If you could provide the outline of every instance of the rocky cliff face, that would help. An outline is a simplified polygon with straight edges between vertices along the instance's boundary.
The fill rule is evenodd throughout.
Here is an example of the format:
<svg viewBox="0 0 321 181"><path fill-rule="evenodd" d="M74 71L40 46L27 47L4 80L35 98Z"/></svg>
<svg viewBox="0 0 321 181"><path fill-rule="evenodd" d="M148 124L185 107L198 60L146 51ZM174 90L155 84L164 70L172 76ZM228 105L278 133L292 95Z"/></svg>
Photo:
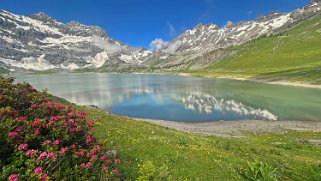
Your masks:
<svg viewBox="0 0 321 181"><path fill-rule="evenodd" d="M18 16L5 11L0 11L0 61L4 66L19 69L36 70L40 71L52 69L59 69L72 70L84 68L97 68L109 65L111 59L119 64L139 64L152 53L140 48L132 48L108 37L104 30L96 26L86 26L76 22L71 22L66 24L59 22L43 13L40 13L29 16Z"/></svg>
<svg viewBox="0 0 321 181"><path fill-rule="evenodd" d="M192 60L198 57L202 57L209 52L215 52L215 54L230 54L234 52L224 52L224 49L232 46L239 45L262 36L265 35L269 35L286 29L315 14L321 10L321 3L318 1L314 1L304 7L289 13L282 13L275 11L267 15L258 16L256 20L236 23L229 22L223 27L218 27L217 25L211 24L204 25L200 24L194 28L185 32L170 42L168 46L156 52L153 59L149 63L155 66L172 69L179 69L183 67ZM199 68L196 64L195 69ZM216 57L220 58L221 56Z"/></svg>

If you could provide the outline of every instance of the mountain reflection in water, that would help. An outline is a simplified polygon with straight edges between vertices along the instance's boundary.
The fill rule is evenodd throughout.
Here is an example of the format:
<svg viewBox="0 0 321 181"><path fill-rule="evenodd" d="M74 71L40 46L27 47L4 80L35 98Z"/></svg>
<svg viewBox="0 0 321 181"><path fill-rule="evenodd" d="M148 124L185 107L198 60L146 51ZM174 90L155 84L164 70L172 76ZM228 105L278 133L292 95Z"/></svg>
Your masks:
<svg viewBox="0 0 321 181"><path fill-rule="evenodd" d="M94 105L112 113L126 116L142 118L197 122L198 121L235 120L320 120L321 116L320 110L321 104L321 90L277 85L271 85L253 82L218 79L209 79L190 77L184 77L173 75L148 75L126 74L97 74L99 73L73 74L61 73L59 74L36 75L34 74L16 74L17 82L25 81L30 83L39 89L43 89L47 88L50 93L67 99L72 102L83 105Z"/></svg>

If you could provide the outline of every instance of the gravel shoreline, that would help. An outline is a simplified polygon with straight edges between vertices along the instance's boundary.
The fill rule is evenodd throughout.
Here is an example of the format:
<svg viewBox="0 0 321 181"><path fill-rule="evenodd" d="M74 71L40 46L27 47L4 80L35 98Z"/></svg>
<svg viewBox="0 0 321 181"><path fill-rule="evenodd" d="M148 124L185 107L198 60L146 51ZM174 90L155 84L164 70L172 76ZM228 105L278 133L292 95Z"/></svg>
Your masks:
<svg viewBox="0 0 321 181"><path fill-rule="evenodd" d="M185 132L197 133L202 134L219 136L224 137L243 137L246 132L257 134L268 132L279 133L285 133L288 131L314 132L321 132L321 122L311 121L271 121L253 120L231 121L220 121L208 122L196 123L178 122L161 120L143 119L138 119L138 118L134 120L138 120L147 122L165 127L174 129Z"/></svg>
<svg viewBox="0 0 321 181"><path fill-rule="evenodd" d="M249 81L261 83L271 84L280 85L293 86L297 87L314 88L321 89L321 85L312 84L296 82L284 81L276 81L262 80L251 78L245 78L229 76L219 76L203 75L205 76L200 76L204 78L215 79L227 79L234 80L245 81ZM184 76L193 76L192 74L188 73L179 73L175 75Z"/></svg>

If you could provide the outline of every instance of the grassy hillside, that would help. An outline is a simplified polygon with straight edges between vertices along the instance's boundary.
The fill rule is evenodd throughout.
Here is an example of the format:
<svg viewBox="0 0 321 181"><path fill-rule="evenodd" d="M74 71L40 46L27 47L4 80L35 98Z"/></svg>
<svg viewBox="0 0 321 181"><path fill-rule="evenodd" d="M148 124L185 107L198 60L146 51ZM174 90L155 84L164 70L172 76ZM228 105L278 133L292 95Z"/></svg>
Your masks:
<svg viewBox="0 0 321 181"><path fill-rule="evenodd" d="M256 160L266 163L273 168L277 169L275 173L280 180L321 180L320 167L321 147L312 145L300 140L305 139L316 139L321 137L321 133L306 133L290 132L281 134L273 133L257 135L248 134L246 138L224 138L212 136L206 136L189 133L185 133L165 128L151 124L108 114L92 108L78 107L79 109L88 113L88 117L96 121L97 137L100 141L109 140L113 140L113 142L105 142L105 144L118 150L122 161L121 169L124 179L130 179L135 180L139 177L153 173L165 177L175 180L246 180L244 174L248 168L248 162L252 163ZM154 173L153 168L157 170Z"/></svg>
<svg viewBox="0 0 321 181"><path fill-rule="evenodd" d="M227 50L239 52L235 55L226 57L225 58L202 70L194 72L194 75L207 76L218 76L239 77L270 80L282 80L309 83L321 84L321 16L319 15L284 32L271 36L260 38L239 46L232 47Z"/></svg>
<svg viewBox="0 0 321 181"><path fill-rule="evenodd" d="M9 72L10 71L2 67L0 67L0 75L3 74L8 74Z"/></svg>

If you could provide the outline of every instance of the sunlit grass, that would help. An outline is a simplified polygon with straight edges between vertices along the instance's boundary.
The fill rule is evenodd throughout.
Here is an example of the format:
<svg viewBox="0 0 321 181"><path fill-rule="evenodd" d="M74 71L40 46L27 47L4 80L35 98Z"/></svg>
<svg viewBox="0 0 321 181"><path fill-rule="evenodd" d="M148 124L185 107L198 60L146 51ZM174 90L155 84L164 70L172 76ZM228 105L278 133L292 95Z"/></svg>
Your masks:
<svg viewBox="0 0 321 181"><path fill-rule="evenodd" d="M220 76L235 77L260 79L276 81L283 80L295 82L311 83L320 84L321 82L321 28L321 17L320 15L310 20L308 20L291 29L273 36L265 37L254 40L242 45L229 48L229 51L239 52L236 55L227 57L202 70L193 73L194 75L203 76Z"/></svg>
<svg viewBox="0 0 321 181"><path fill-rule="evenodd" d="M247 168L249 162L256 160L262 161L277 169L277 174L280 179L301 180L320 180L321 154L321 147L300 142L301 139L317 139L321 137L321 133L303 133L291 132L282 134L270 133L255 135L249 134L244 138L224 138L212 136L207 136L181 132L148 123L133 120L105 113L101 111L91 108L80 107L80 109L88 113L89 118L96 120L97 136L98 140L113 140L113 142L107 142L104 144L118 150L123 162L121 170L124 178L134 180L139 176L138 171L142 164L150 161L158 168L166 166L170 175L173 180L181 180L185 179L192 180L242 180L243 171Z"/></svg>

